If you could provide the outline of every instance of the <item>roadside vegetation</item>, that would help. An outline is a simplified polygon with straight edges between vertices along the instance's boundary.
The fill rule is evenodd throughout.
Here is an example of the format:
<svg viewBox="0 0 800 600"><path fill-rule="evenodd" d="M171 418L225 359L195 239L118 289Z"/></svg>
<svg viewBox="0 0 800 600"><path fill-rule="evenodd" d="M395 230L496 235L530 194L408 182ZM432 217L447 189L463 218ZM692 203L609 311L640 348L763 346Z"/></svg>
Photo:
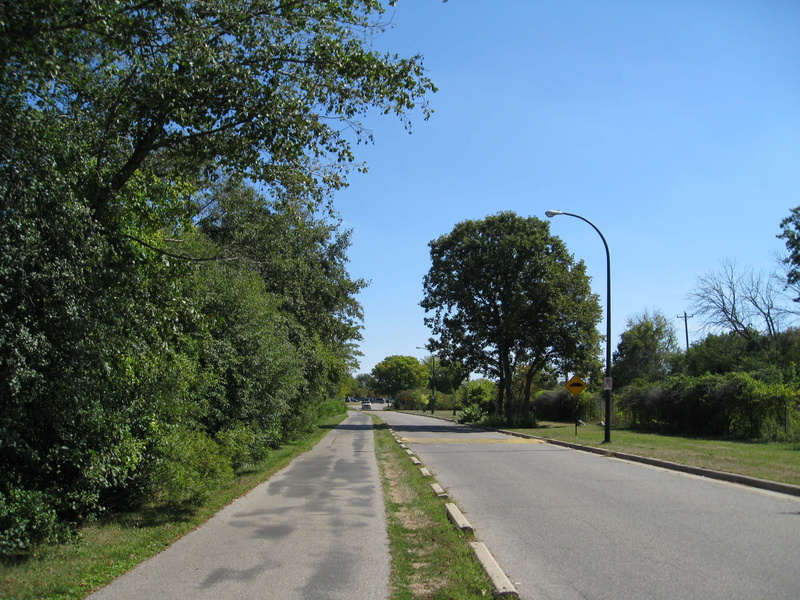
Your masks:
<svg viewBox="0 0 800 600"><path fill-rule="evenodd" d="M474 534L461 533L447 518L443 500L435 495L430 486L431 480L421 475L419 466L414 466L406 453L396 442L388 427L373 415L376 454L383 483L392 565L390 582L393 600L472 600L492 596L492 586L469 546Z"/></svg>
<svg viewBox="0 0 800 600"><path fill-rule="evenodd" d="M189 509L167 504L150 504L133 511L107 514L84 526L72 541L58 545L40 546L30 555L15 562L0 562L0 598L19 600L79 600L162 550L193 529L202 524L222 508L266 480L300 454L310 449L335 425L341 422L346 416L343 411L336 415L325 418L309 433L270 452L265 458L245 469L232 481L211 491L201 505Z"/></svg>
<svg viewBox="0 0 800 600"><path fill-rule="evenodd" d="M392 115L408 126L411 115L430 116L425 96L435 90L419 58L375 51L374 37L384 31L384 6L375 0L264 2L208 0L201 2L140 2L136 0L18 0L3 4L0 35L0 413L0 559L22 560L43 545L68 539L106 514L138 511L153 503L200 506L244 466L259 462L275 448L310 431L355 364L363 317L357 295L367 284L346 271L351 233L344 229L332 201L352 170L363 171L354 150L373 136L359 121L374 113Z"/></svg>

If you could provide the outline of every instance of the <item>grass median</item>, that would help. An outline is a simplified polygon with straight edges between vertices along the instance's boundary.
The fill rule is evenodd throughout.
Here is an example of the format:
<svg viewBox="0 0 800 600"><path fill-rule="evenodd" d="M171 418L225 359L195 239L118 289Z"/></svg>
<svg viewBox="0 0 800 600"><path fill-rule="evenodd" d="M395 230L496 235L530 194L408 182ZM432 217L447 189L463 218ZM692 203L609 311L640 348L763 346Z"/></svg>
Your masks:
<svg viewBox="0 0 800 600"><path fill-rule="evenodd" d="M0 564L0 598L19 600L80 600L118 576L159 552L193 529L199 526L226 505L268 479L297 456L312 448L319 440L347 416L343 414L325 420L309 435L297 441L285 444L226 487L211 495L201 507L190 512L181 511L162 506L152 506L137 512L109 515L83 528L77 542L42 548L33 557L18 564Z"/></svg>
<svg viewBox="0 0 800 600"><path fill-rule="evenodd" d="M443 500L435 495L430 487L431 479L422 475L419 467L412 464L407 454L396 442L388 427L376 417L372 416L375 435L375 448L382 479L387 516L392 565L390 582L393 600L473 600L492 596L491 583L469 547L474 535L459 531L447 518Z"/></svg>
<svg viewBox="0 0 800 600"><path fill-rule="evenodd" d="M594 447L610 451L630 454L674 462L686 465L749 476L789 484L800 485L800 443L732 440L668 435L625 429L611 429L611 443L604 443L604 427L594 424L577 427L572 423L541 421L536 428L507 429L541 438L563 441ZM457 419L450 411L436 411L435 416L448 419ZM419 411L415 414L431 414Z"/></svg>

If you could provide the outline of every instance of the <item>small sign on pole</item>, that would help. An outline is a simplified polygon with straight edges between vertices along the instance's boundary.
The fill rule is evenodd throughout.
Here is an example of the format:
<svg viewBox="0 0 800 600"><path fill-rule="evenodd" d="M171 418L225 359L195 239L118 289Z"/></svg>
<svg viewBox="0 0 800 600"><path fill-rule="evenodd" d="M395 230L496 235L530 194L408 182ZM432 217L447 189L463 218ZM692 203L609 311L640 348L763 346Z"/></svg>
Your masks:
<svg viewBox="0 0 800 600"><path fill-rule="evenodd" d="M574 375L565 385L570 392L575 396L577 396L586 388L586 384L578 375Z"/></svg>
<svg viewBox="0 0 800 600"><path fill-rule="evenodd" d="M612 377L605 377L604 380L604 390L605 390L609 391L613 389L613 382Z"/></svg>

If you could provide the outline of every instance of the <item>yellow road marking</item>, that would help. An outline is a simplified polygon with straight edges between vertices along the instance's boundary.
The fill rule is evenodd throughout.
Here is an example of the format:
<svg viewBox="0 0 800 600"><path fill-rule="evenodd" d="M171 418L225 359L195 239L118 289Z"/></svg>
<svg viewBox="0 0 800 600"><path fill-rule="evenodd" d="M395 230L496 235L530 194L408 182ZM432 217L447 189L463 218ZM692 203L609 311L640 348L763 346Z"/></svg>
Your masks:
<svg viewBox="0 0 800 600"><path fill-rule="evenodd" d="M535 439L511 437L505 438L477 438L465 436L464 437L448 438L410 438L404 437L400 438L403 442L426 444L446 444L450 443L461 444L536 444L543 443L543 441Z"/></svg>

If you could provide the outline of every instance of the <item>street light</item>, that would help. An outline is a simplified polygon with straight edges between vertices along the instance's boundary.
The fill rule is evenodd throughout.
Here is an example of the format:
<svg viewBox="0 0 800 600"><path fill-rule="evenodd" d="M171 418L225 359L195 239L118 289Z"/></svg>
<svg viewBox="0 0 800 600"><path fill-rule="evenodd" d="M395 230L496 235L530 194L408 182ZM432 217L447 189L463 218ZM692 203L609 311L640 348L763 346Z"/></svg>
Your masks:
<svg viewBox="0 0 800 600"><path fill-rule="evenodd" d="M605 437L604 442L608 444L611 440L610 433L611 409L611 391L612 387L611 368L611 265L609 248L605 238L600 230L589 220L579 215L571 213L555 210L548 210L544 214L550 218L560 215L564 215L577 218L589 224L600 236L605 248L607 261L607 323L606 346L606 363L604 384L605 406Z"/></svg>

